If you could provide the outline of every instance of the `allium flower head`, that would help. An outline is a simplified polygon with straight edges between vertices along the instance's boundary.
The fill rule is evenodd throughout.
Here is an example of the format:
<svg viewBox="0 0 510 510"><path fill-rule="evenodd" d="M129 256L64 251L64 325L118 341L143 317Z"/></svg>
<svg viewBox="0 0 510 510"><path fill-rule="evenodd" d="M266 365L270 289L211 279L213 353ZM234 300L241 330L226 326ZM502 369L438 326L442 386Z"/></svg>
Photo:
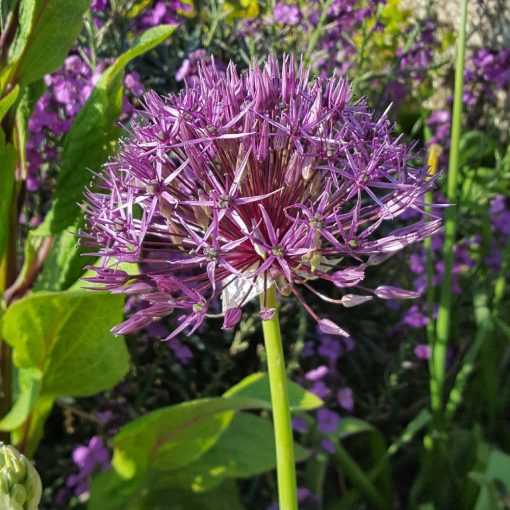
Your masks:
<svg viewBox="0 0 510 510"><path fill-rule="evenodd" d="M304 301L303 288L316 293L314 280L328 280L332 286L349 288L349 293L337 302L349 307L367 300L372 293L387 299L413 297L391 287L365 291L361 296L352 293L363 281L367 267L379 263L401 249L436 232L441 225L437 218L396 229L392 222L407 209L423 207L423 193L433 184L426 167L416 167L411 149L391 134L392 126L385 114L377 119L363 100L353 101L347 80L337 78L310 80L309 69L296 64L292 56L285 57L281 66L272 55L261 68L256 64L240 75L232 63L221 75L213 65L200 65L199 79L179 93L163 98L148 92L138 121L133 123L117 157L105 165L93 191L88 191L85 209L89 226L83 237L103 258L103 264L89 280L115 292L139 296L149 304L113 331L118 334L135 331L166 315L176 313L178 324L168 339L187 329L190 334L203 323L211 303L221 297L227 330L241 320L241 306L274 284L283 296L295 295L326 333L345 335L343 329L327 318L320 318ZM128 274L115 268L118 262L146 262L149 269L139 274ZM270 319L275 310L262 306L261 319Z"/></svg>

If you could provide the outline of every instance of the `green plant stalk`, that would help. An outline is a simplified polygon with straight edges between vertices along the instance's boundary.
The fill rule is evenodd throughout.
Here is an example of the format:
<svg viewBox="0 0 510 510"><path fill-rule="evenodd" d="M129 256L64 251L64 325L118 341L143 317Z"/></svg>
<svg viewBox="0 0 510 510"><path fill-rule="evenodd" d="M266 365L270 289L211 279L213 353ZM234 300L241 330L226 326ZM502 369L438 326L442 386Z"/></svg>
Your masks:
<svg viewBox="0 0 510 510"><path fill-rule="evenodd" d="M328 10L332 4L332 0L327 0L322 3L322 10L317 24L309 39L307 47L303 58L305 65L309 65L311 55L317 44L320 35L324 28L327 16Z"/></svg>
<svg viewBox="0 0 510 510"><path fill-rule="evenodd" d="M359 466L340 443L339 441L335 446L336 450L334 456L334 458L338 465L341 466L347 477L352 483L363 495L372 508L380 510L386 510L390 507L381 494Z"/></svg>
<svg viewBox="0 0 510 510"><path fill-rule="evenodd" d="M467 8L468 0L461 0L461 15L456 65L454 99L452 121L451 144L449 158L447 189L447 203L452 204L446 211L445 217L444 272L440 298L439 312L436 327L436 337L432 345L430 390L432 409L436 415L440 415L443 407L443 400L446 358L450 327L452 299L452 273L459 206L458 201L459 161L461 127L462 117L462 99L464 83L463 79L465 58Z"/></svg>
<svg viewBox="0 0 510 510"><path fill-rule="evenodd" d="M279 505L281 510L297 510L297 490L290 409L288 397L286 370L277 307L276 291L274 285L267 290L265 297L261 295L261 305L275 309L275 314L271 320L262 321L269 377L276 448L277 474Z"/></svg>

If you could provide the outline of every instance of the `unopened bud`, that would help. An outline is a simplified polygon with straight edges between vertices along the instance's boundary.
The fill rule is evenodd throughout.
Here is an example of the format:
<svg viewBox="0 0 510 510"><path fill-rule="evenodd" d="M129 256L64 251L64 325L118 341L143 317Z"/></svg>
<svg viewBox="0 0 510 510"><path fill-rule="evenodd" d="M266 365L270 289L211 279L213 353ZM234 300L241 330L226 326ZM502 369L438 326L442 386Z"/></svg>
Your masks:
<svg viewBox="0 0 510 510"><path fill-rule="evenodd" d="M0 508L8 510L37 510L42 492L42 486L40 478L37 472L29 460L13 447L0 442Z"/></svg>
<svg viewBox="0 0 510 510"><path fill-rule="evenodd" d="M240 321L242 316L242 312L241 308L237 307L238 308L231 308L227 309L225 313L224 320L222 328L224 330L230 330L234 328Z"/></svg>

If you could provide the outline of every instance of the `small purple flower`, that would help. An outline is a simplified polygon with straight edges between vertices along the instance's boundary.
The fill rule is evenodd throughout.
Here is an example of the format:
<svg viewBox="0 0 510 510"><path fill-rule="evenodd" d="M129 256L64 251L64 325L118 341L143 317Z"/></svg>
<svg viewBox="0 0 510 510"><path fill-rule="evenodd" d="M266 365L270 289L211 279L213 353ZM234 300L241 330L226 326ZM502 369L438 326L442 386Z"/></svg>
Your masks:
<svg viewBox="0 0 510 510"><path fill-rule="evenodd" d="M185 365L189 362L193 355L190 349L177 338L173 338L169 340L168 344L176 358L183 364Z"/></svg>
<svg viewBox="0 0 510 510"><path fill-rule="evenodd" d="M423 327L427 325L429 321L428 317L422 313L420 311L417 305L414 305L408 309L405 313L403 319L404 323L412 327L418 329Z"/></svg>
<svg viewBox="0 0 510 510"><path fill-rule="evenodd" d="M317 368L310 371L305 374L306 379L310 381L317 381L321 379L327 375L329 371L329 370L326 366L322 365L318 367Z"/></svg>
<svg viewBox="0 0 510 510"><path fill-rule="evenodd" d="M326 437L321 440L320 444L323 450L329 454L331 454L335 453L336 449L335 445L334 444L330 439Z"/></svg>
<svg viewBox="0 0 510 510"><path fill-rule="evenodd" d="M93 191L88 191L85 210L89 228L81 236L104 259L102 268L94 268L106 289L140 296L147 305L112 331L120 335L147 327L151 321L176 313L176 325L167 340L186 330L190 335L202 325L211 307L221 298L224 312L240 308L260 294L265 302L267 288L274 285L284 296L293 295L313 317L323 334L348 337L348 333L328 318L320 317L307 303L301 290L313 292L324 300L350 307L372 296L345 296L337 302L315 290L314 279L352 288L363 281L365 267L379 263L400 250L439 231L441 220L422 221L392 230L392 222L409 208L422 210L423 195L433 184L425 166L415 167L411 150L391 134L392 126L385 115L377 119L362 99L353 103L348 83L343 78L309 80L310 69L296 64L293 57L285 57L282 65L271 55L261 69L257 64L241 75L231 63L223 74L212 61L198 63L198 77L180 93L163 98L152 92L145 95L143 114L131 126L130 137L122 141L119 155L104 166ZM121 262L150 263L152 270L130 275L128 281L120 281L113 273L103 272ZM260 318L268 321L275 311L263 306ZM227 325L239 316L230 311ZM385 234L377 235L383 225Z"/></svg>
<svg viewBox="0 0 510 510"><path fill-rule="evenodd" d="M352 389L348 387L344 387L339 389L337 393L337 400L340 406L345 410L352 413L354 409L354 401Z"/></svg>
<svg viewBox="0 0 510 510"><path fill-rule="evenodd" d="M431 350L429 345L425 344L419 344L414 347L414 353L418 359L426 360L430 359L431 354Z"/></svg>
<svg viewBox="0 0 510 510"><path fill-rule="evenodd" d="M295 431L303 433L307 431L308 429L308 424L304 418L300 417L296 417L292 419L292 426Z"/></svg>
<svg viewBox="0 0 510 510"><path fill-rule="evenodd" d="M325 383L324 381L315 381L311 387L309 389L310 392L314 394L321 399L322 399L326 398L329 394L329 389Z"/></svg>
<svg viewBox="0 0 510 510"><path fill-rule="evenodd" d="M109 0L92 0L91 4L90 6L91 10L98 12L106 10L109 6Z"/></svg>
<svg viewBox="0 0 510 510"><path fill-rule="evenodd" d="M136 97L140 96L144 93L145 89L140 79L139 73L135 72L127 73L124 79L124 84L127 89Z"/></svg>
<svg viewBox="0 0 510 510"><path fill-rule="evenodd" d="M317 426L319 430L324 433L332 433L336 431L339 423L340 422L340 418L338 414L326 408L322 408L317 411Z"/></svg>
<svg viewBox="0 0 510 510"><path fill-rule="evenodd" d="M277 2L273 14L275 23L280 23L284 25L295 25L299 24L301 18L301 14L300 10L298 6L293 4L288 4L281 2Z"/></svg>
<svg viewBox="0 0 510 510"><path fill-rule="evenodd" d="M79 467L79 472L69 476L66 481L66 486L73 491L75 495L81 497L82 501L88 498L87 494L89 489L88 479L94 472L107 470L110 466L110 454L102 440L99 436L93 436L87 445L79 445L73 450L72 455L73 461Z"/></svg>

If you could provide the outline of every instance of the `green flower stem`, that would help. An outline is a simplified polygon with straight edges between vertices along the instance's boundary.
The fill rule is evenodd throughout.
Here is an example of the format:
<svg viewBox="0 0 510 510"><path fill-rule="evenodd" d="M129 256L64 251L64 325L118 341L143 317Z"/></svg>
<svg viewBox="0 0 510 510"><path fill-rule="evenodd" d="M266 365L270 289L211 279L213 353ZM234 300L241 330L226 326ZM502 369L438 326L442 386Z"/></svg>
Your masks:
<svg viewBox="0 0 510 510"><path fill-rule="evenodd" d="M438 317L436 327L436 338L432 345L431 366L431 379L430 384L432 409L436 415L440 415L443 408L443 400L446 358L450 327L452 300L452 273L459 207L458 198L458 184L460 141L462 117L462 101L464 82L463 76L464 72L466 36L466 25L468 0L461 0L462 5L456 64L454 100L453 108L451 140L447 187L447 200L451 206L446 209L445 220L444 265L444 275L442 284Z"/></svg>
<svg viewBox="0 0 510 510"><path fill-rule="evenodd" d="M265 298L261 295L261 306L265 306L276 310L273 318L262 322L266 353L269 376L276 447L278 491L280 510L297 510L297 490L290 409L288 397L285 361L284 360L281 335L277 307L276 291L274 285L267 290Z"/></svg>

